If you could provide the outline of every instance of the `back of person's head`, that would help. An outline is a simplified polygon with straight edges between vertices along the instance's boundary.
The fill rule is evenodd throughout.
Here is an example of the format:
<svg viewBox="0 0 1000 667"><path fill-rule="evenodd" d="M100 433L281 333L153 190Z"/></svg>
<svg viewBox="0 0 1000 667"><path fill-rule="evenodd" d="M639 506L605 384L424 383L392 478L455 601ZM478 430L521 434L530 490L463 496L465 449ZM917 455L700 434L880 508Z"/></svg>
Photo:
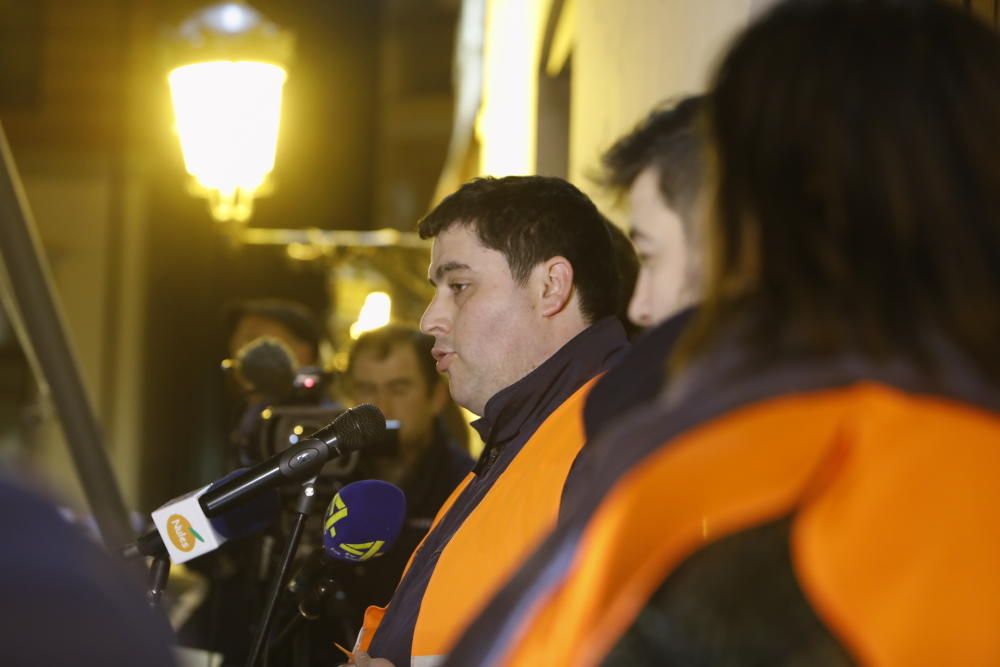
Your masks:
<svg viewBox="0 0 1000 667"><path fill-rule="evenodd" d="M604 185L621 193L629 189L644 170L653 166L658 173L659 190L664 202L680 215L687 237L694 237L694 226L697 222L696 210L704 179L705 140L700 121L706 100L700 95L683 98L675 103L664 103L653 110L628 134L617 140L602 156L603 172L599 178Z"/></svg>
<svg viewBox="0 0 1000 667"><path fill-rule="evenodd" d="M710 98L710 128L715 151L714 204L709 304L695 348L729 315L742 311L753 312L761 342L778 331L791 333L815 349L855 348L875 358L898 352L919 360L927 356L921 330L942 333L994 377L1000 377L1000 356L996 352L1000 321L1000 44L992 31L958 9L937 2L889 0L801 0L778 5L737 39L717 72Z"/></svg>
<svg viewBox="0 0 1000 667"><path fill-rule="evenodd" d="M502 178L485 177L470 181L445 199L418 224L421 238L433 238L456 225L466 225L473 229L482 246L503 253L515 281L523 285L536 265L553 257L565 257L573 267L573 284L578 293L581 313L589 323L619 312L621 295L619 274L606 219L587 196L570 183L558 178L535 176L511 176Z"/></svg>

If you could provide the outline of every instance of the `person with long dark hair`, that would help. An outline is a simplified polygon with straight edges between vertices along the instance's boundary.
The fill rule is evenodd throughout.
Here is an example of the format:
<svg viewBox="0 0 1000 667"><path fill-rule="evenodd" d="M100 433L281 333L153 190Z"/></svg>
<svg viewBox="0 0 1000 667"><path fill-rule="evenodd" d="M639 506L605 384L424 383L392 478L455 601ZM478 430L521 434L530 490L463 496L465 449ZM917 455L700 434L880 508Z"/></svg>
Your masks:
<svg viewBox="0 0 1000 667"><path fill-rule="evenodd" d="M1000 285L1000 44L992 31L958 9L939 2L888 0L801 0L779 4L736 40L715 74L706 113L713 163L707 298L673 363L674 374L665 400L611 433L603 485L577 505L464 634L447 665L1000 664Z"/></svg>

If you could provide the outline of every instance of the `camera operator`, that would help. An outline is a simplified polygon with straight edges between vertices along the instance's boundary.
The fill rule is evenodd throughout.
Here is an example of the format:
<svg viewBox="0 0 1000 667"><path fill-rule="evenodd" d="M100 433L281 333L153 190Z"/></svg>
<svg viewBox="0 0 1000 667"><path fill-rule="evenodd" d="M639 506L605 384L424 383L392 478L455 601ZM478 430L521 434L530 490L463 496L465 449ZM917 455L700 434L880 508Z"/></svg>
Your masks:
<svg viewBox="0 0 1000 667"><path fill-rule="evenodd" d="M278 406L324 406L334 415L338 407L329 397L320 364L321 327L308 309L297 302L273 299L243 301L228 305L224 312L228 359L222 364L232 375L239 399L232 407L230 443L226 458L226 468L253 465L272 453L264 433L263 408ZM190 564L191 569L209 578L210 590L205 600L178 633L180 644L222 653L226 664L243 664L263 605L267 581L273 573L274 538L266 537L225 545L222 549ZM309 380L307 386L298 382L303 377Z"/></svg>
<svg viewBox="0 0 1000 667"><path fill-rule="evenodd" d="M264 408L279 405L307 405L337 407L328 394L321 362L320 345L322 338L321 328L311 311L297 302L277 299L258 299L237 302L226 307L225 316L229 356L223 366L232 372L241 397L236 425L230 435L236 457L234 465L251 465L272 452L260 452L260 415ZM301 376L315 379L307 386L301 386L295 381Z"/></svg>

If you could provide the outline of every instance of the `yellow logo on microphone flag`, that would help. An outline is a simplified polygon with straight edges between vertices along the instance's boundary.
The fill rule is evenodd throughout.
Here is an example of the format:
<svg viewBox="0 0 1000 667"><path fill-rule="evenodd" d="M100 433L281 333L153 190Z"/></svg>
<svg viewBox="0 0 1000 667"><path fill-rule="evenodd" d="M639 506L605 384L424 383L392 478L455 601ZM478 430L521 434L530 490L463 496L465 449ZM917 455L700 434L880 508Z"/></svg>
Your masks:
<svg viewBox="0 0 1000 667"><path fill-rule="evenodd" d="M324 528L329 534L332 539L336 536L335 524L348 515L348 509L338 493L334 497L327 509Z"/></svg>

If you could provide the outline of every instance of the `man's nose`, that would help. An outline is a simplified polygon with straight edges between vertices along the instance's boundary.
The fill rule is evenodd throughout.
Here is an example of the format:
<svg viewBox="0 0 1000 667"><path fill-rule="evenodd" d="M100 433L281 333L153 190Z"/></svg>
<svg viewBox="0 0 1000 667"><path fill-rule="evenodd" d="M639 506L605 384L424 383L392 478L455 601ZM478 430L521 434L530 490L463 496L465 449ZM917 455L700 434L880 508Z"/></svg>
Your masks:
<svg viewBox="0 0 1000 667"><path fill-rule="evenodd" d="M420 320L419 327L422 332L435 337L447 333L450 327L450 320L447 314L447 310L438 295L436 293L425 310Z"/></svg>

